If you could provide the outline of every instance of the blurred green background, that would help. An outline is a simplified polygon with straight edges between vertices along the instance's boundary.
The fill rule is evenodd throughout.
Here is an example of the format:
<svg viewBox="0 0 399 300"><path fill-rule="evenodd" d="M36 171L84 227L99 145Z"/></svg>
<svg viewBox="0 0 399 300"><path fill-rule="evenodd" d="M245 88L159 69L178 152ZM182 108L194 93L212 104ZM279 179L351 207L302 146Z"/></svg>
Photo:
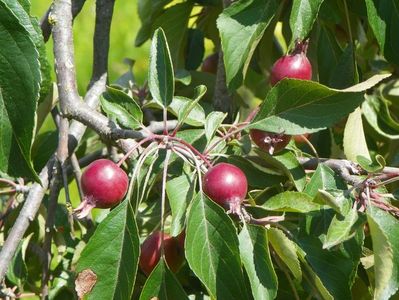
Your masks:
<svg viewBox="0 0 399 300"><path fill-rule="evenodd" d="M130 58L136 61L134 69L136 79L139 83L144 81L146 76L148 61L149 42L139 48L134 47L134 39L140 27L140 21L137 12L137 0L116 0L111 31L111 40L109 58L109 74L110 82L112 82L129 69L123 62L123 58ZM95 0L87 0L82 10L75 20L74 25L74 35L75 57L77 72L77 78L80 94L83 95L90 80L92 65L92 43L95 19ZM32 0L32 6L31 10L32 14L40 19L47 10L52 1L50 0ZM53 55L52 40L50 39L47 46L49 61L53 66Z"/></svg>

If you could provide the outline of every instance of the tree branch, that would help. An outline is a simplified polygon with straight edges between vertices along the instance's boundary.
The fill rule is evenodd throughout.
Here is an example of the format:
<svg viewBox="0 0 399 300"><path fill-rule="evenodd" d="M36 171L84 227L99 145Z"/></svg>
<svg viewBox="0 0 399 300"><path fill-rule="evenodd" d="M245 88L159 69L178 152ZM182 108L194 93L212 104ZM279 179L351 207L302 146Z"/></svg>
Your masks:
<svg viewBox="0 0 399 300"><path fill-rule="evenodd" d="M52 4L43 16L40 21L40 24L44 41L46 43L49 39L51 34L52 28L52 26L49 21L49 17L51 13L52 8ZM72 13L73 19L79 14L86 0L73 0L72 5Z"/></svg>

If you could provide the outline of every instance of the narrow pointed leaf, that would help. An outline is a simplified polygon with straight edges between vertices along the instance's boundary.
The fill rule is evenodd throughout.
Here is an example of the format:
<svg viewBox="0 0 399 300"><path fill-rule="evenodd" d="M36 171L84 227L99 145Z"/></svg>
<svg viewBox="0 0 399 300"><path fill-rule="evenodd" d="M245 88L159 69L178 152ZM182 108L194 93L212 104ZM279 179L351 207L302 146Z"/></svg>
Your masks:
<svg viewBox="0 0 399 300"><path fill-rule="evenodd" d="M101 105L103 109L106 113L109 118L115 121L121 125L126 128L135 129L142 127L143 117L143 113L140 108L138 104L128 95L122 91L118 89L110 87L107 87L107 91L102 95L101 100Z"/></svg>
<svg viewBox="0 0 399 300"><path fill-rule="evenodd" d="M167 107L172 101L174 93L174 74L172 62L168 45L165 35L161 27L154 32L152 43L151 44L148 83L151 94L154 100L162 107Z"/></svg>
<svg viewBox="0 0 399 300"><path fill-rule="evenodd" d="M311 178L304 191L306 193L312 197L316 196L319 190L334 189L341 189L343 190L347 188L341 177L335 174L333 170L324 164L320 163Z"/></svg>
<svg viewBox="0 0 399 300"><path fill-rule="evenodd" d="M339 121L343 117L353 111L359 106L364 99L364 91L372 87L385 78L390 77L389 73L372 77L366 81L351 87L344 90L338 90L329 88L316 82L292 79L284 79L271 89L260 108L259 112L254 119L250 127L273 132L282 132L295 135L319 131L328 127Z"/></svg>
<svg viewBox="0 0 399 300"><path fill-rule="evenodd" d="M274 0L267 1L265 0L252 0L248 1L238 1L224 10L217 20L217 26L220 33L222 48L224 55L224 62L226 70L226 81L229 88L233 89L239 87L242 83L244 77L248 68L253 52L261 39L265 30L276 13L278 6L278 1Z"/></svg>
<svg viewBox="0 0 399 300"><path fill-rule="evenodd" d="M375 287L374 292L374 299L388 299L398 291L399 287L399 223L397 219L388 213L370 205L367 211L367 218L370 229L373 246L374 256Z"/></svg>
<svg viewBox="0 0 399 300"><path fill-rule="evenodd" d="M296 40L303 40L308 36L317 17L320 7L324 0L294 0L292 6L290 17L290 26L292 34L292 40L291 45L293 45Z"/></svg>
<svg viewBox="0 0 399 300"><path fill-rule="evenodd" d="M273 248L273 249L280 258L287 266L293 274L295 278L300 279L302 278L302 272L299 259L297 253L295 243L288 238L284 233L284 232L277 228L271 227L267 232L269 241Z"/></svg>
<svg viewBox="0 0 399 300"><path fill-rule="evenodd" d="M210 142L214 135L216 131L220 126L227 115L226 113L216 111L212 111L206 118L205 123L205 133L208 143Z"/></svg>
<svg viewBox="0 0 399 300"><path fill-rule="evenodd" d="M358 214L356 208L350 209L347 214L343 216L338 214L335 215L328 229L326 238L323 244L323 249L329 249L351 238L351 231L353 226L358 219Z"/></svg>
<svg viewBox="0 0 399 300"><path fill-rule="evenodd" d="M239 235L239 243L241 259L248 275L249 280L251 284L252 294L255 300L259 300L274 299L277 294L277 289L278 283L276 274L274 270L269 251L267 233L266 228L254 225L244 225Z"/></svg>
<svg viewBox="0 0 399 300"><path fill-rule="evenodd" d="M39 55L29 33L20 22L17 17L3 1L0 1L0 39L2 43L0 50L0 124L1 131L0 148L0 171L7 173L12 176L19 177L26 177L38 179L37 175L33 168L31 160L31 147L36 124L35 115L41 79L40 70Z"/></svg>
<svg viewBox="0 0 399 300"><path fill-rule="evenodd" d="M167 182L166 186L166 190L168 198L172 213L172 220L170 230L170 234L173 236L177 236L183 229L185 224L187 207L193 198L195 189L195 181L193 177L188 174L184 173L180 176L172 179Z"/></svg>
<svg viewBox="0 0 399 300"><path fill-rule="evenodd" d="M348 118L345 126L343 143L344 147L344 152L347 159L352 161L356 161L357 156L361 155L365 157L370 160L371 160L368 149L364 132L362 120L362 116L361 109L357 108L355 111L350 114Z"/></svg>
<svg viewBox="0 0 399 300"><path fill-rule="evenodd" d="M265 202L265 203L262 207L268 210L274 211L289 212L296 212L307 213L307 212L320 210L320 204L314 203L312 197L304 193L287 191L286 192L280 193L274 196Z"/></svg>
<svg viewBox="0 0 399 300"><path fill-rule="evenodd" d="M190 267L196 275L206 287L212 297L219 299L236 299L242 300L248 298L244 283L244 279L241 267L241 262L239 258L239 244L236 230L231 220L222 208L209 199L206 195L199 193L194 200L189 213L186 234L186 257Z"/></svg>
<svg viewBox="0 0 399 300"><path fill-rule="evenodd" d="M96 282L87 299L130 299L133 290L137 269L140 249L140 245L134 213L129 201L125 200L110 212L106 218L100 223L95 232L84 249L78 262L77 271L79 273L85 270L89 270L96 275Z"/></svg>
<svg viewBox="0 0 399 300"><path fill-rule="evenodd" d="M174 274L169 270L163 259L161 259L148 278L144 286L140 296L140 300L158 299L162 300L189 299L179 282L176 278Z"/></svg>

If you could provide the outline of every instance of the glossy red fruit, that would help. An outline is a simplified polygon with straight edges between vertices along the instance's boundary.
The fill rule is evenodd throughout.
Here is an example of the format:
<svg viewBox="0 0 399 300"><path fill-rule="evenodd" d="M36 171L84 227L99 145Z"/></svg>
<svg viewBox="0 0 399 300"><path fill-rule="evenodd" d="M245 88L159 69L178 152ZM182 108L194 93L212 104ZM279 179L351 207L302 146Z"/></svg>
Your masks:
<svg viewBox="0 0 399 300"><path fill-rule="evenodd" d="M78 218L82 218L88 215L92 208L96 207L99 208L111 208L120 202L126 194L128 187L128 182L129 182L127 174L117 165L112 161L105 159L100 159L91 163L85 170L82 175L81 180L82 189L84 194L84 200L74 212L77 214Z"/></svg>
<svg viewBox="0 0 399 300"><path fill-rule="evenodd" d="M240 206L246 195L247 191L247 180L245 174L237 167L228 163L219 163L208 170L208 172L204 175L203 184L203 191L214 201L229 210L229 212L240 214Z"/></svg>
<svg viewBox="0 0 399 300"><path fill-rule="evenodd" d="M306 55L307 43L303 42L304 43L297 43L296 47L292 53L284 56L277 60L273 66L271 71L271 75L270 80L272 87L276 84L281 80L285 78L293 78L305 80L310 80L312 77L312 68L311 64Z"/></svg>
<svg viewBox="0 0 399 300"><path fill-rule="evenodd" d="M215 74L217 73L218 58L219 56L217 51L216 53L212 54L205 58L203 62L201 67L201 71L204 72Z"/></svg>
<svg viewBox="0 0 399 300"><path fill-rule="evenodd" d="M162 235L160 231L156 231L150 235L146 239L141 246L141 252L139 264L142 271L148 276L152 271L155 267L159 261L161 256L161 247ZM180 245L178 240L165 233L164 233L163 237L164 243L164 248L165 260L169 267L173 272L177 272L181 266L184 260L184 249Z"/></svg>
<svg viewBox="0 0 399 300"><path fill-rule="evenodd" d="M250 129L250 135L252 140L258 147L264 151L269 153L271 155L284 149L290 141L291 137L290 135L287 135L269 132L256 129Z"/></svg>

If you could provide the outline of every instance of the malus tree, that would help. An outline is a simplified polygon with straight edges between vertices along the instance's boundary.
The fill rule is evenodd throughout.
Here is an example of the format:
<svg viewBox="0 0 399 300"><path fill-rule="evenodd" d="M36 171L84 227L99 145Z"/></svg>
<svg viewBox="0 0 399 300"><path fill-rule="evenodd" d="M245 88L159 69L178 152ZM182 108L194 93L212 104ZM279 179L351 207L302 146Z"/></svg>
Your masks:
<svg viewBox="0 0 399 300"><path fill-rule="evenodd" d="M396 34L399 17L398 1L302 0L212 0L158 1L138 0L137 7L141 25L135 41L137 48L151 39L147 82L137 83L134 66L116 80L108 79L108 55L114 0L96 0L96 18L93 42L93 74L85 95L80 95L77 88L73 41L73 21L86 1L55 0L41 22L31 16L29 1L0 0L0 129L0 225L2 241L0 255L1 297L10 299L30 296L43 299L339 299L396 299L399 287L399 217L397 182L399 178L398 157L398 88L399 41ZM54 62L47 59L45 43L51 36L53 40ZM44 122L54 122L55 130L44 132ZM51 79L50 66L55 68L56 79ZM75 183L79 192L72 196Z"/></svg>

